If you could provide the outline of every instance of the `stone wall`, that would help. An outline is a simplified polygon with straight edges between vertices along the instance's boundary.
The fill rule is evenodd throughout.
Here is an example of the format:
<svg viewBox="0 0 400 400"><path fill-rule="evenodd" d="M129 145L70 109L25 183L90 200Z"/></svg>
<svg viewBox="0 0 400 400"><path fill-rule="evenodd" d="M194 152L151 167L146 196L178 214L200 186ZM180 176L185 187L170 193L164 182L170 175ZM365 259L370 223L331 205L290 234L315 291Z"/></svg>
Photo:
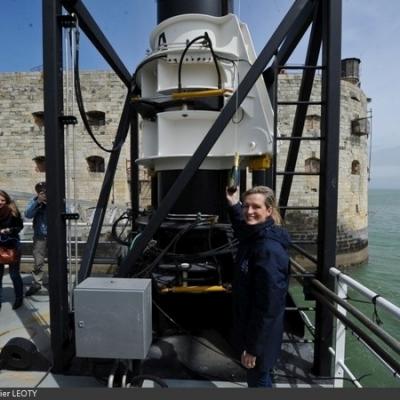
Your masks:
<svg viewBox="0 0 400 400"><path fill-rule="evenodd" d="M367 258L368 232L368 159L367 136L352 134L352 121L367 116L367 98L361 89L355 84L342 80L341 85L340 147L339 160L338 207L337 241L339 257L337 263L341 265L346 265L363 262ZM319 176L294 176L288 205L297 206L318 206L319 186ZM304 241L315 241L317 237L317 211L288 211L286 217L286 221L294 239ZM320 156L319 141L301 141L300 151L296 166L296 172L317 172ZM280 74L279 78L278 93L279 99L283 101L293 101L297 99L301 76L297 74ZM303 136L320 137L320 123L321 107L314 105L309 107L304 129ZM294 106L280 106L278 112L279 134L283 136L290 136L294 115ZM284 169L289 141L281 141L279 146L278 165L278 170ZM321 101L321 78L317 75L312 94L311 101ZM279 193L282 177L277 178L277 193ZM308 244L307 248L312 251L316 247Z"/></svg>
<svg viewBox="0 0 400 400"><path fill-rule="evenodd" d="M28 197L33 191L34 184L45 179L45 174L36 170L32 158L44 155L44 129L37 117L32 114L43 111L43 77L41 72L0 74L0 151L2 162L2 173L0 177L0 188L18 195L20 207L24 207ZM338 252L346 256L337 263L348 264L354 262L354 254L360 254L356 262L366 260L368 239L367 168L368 162L367 137L352 134L351 124L353 120L367 116L367 98L360 88L353 83L342 81L340 133L339 189L338 216ZM79 123L66 132L67 189L71 198L75 197L80 205L79 209L84 220L89 220L92 208L97 200L105 172L90 172L86 159L90 156L103 156L106 167L109 156L95 145L84 129L75 104L73 110L66 110L77 116ZM127 89L113 72L81 72L81 85L86 111L100 111L105 113L105 125L91 126L97 138L105 147L110 148L117 129ZM111 213L117 208L124 209L129 203L129 138L122 150L111 197ZM317 220L315 211L288 211L286 221L295 240L316 241ZM317 176L295 176L288 205L318 206L319 185ZM302 141L296 171L313 171L318 168L319 152L319 141ZM279 74L279 99L283 101L297 100L301 74ZM320 136L320 106L311 106L308 111L303 136ZM279 134L289 137L294 115L294 106L280 106L278 112ZM149 178L145 170L140 170L141 207L150 204L150 189ZM278 169L283 171L289 142L282 140L279 144ZM320 101L321 81L317 75L312 96L313 101ZM279 193L281 178L278 178L277 192Z"/></svg>
<svg viewBox="0 0 400 400"><path fill-rule="evenodd" d="M32 158L44 155L44 134L43 121L39 118L43 110L43 77L41 71L31 73L12 73L0 74L0 152L2 159L2 174L0 174L0 187L7 191L20 194L19 204L23 208L28 193L33 193L35 183L45 180L45 173L38 171ZM75 103L65 102L66 113L71 113L78 118L78 124L74 127L70 126L65 133L66 190L68 198L75 198L85 209L91 209L97 200L105 172L90 172L86 157L95 156L103 157L106 168L110 153L103 151L94 143L85 130ZM86 111L100 111L105 113L105 125L92 125L92 129L98 141L106 148L111 148L113 139L116 133L126 95L126 88L113 72L81 72L81 87ZM130 200L128 184L129 148L129 136L122 149L110 201L123 208L127 206ZM71 89L64 87L65 98ZM140 177L146 181L143 170Z"/></svg>

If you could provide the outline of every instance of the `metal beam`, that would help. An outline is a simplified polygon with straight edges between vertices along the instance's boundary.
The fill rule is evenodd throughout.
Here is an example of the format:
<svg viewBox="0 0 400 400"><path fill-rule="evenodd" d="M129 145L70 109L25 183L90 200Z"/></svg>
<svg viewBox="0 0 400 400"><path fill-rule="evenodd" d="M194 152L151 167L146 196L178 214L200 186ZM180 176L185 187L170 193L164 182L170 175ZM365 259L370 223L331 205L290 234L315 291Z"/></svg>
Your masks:
<svg viewBox="0 0 400 400"><path fill-rule="evenodd" d="M78 275L78 282L82 281L90 275L94 258L106 211L110 193L112 186L120 155L122 146L120 146L117 150L112 152L109 159L102 186L96 208L93 220L86 245L84 251L80 268ZM131 122L130 109L130 95L129 92L126 98L117 132L114 143L122 143L125 139Z"/></svg>
<svg viewBox="0 0 400 400"><path fill-rule="evenodd" d="M64 153L64 127L60 119L63 113L62 38L62 28L57 21L62 9L60 0L43 0L43 61L44 87L45 152L46 160L46 174L48 203L47 208L48 221L52 221L48 225L48 254L49 276L50 322L53 372L62 372L67 364L66 351L70 342L68 308L66 238L66 224L61 215L65 212L65 176Z"/></svg>
<svg viewBox="0 0 400 400"><path fill-rule="evenodd" d="M295 24L288 33L286 38L276 55L273 66L269 67L263 72L263 76L271 101L273 100L273 91L275 77L275 73L274 71L277 66L286 64L289 58L309 27L313 19L313 12L315 5L314 3L310 2L303 10L301 15L299 16L298 23Z"/></svg>
<svg viewBox="0 0 400 400"><path fill-rule="evenodd" d="M138 216L139 210L139 193L140 189L139 182L139 168L135 161L139 156L139 133L138 118L138 114L135 110L131 110L131 119L130 123L131 127L130 154L130 186L132 215L133 215L132 222Z"/></svg>
<svg viewBox="0 0 400 400"><path fill-rule="evenodd" d="M314 20L310 36L305 63L306 66L315 66L317 65L321 44L322 35L321 16L321 2L315 9ZM298 101L305 102L309 102L313 86L315 74L315 69L311 68L307 68L303 72ZM306 115L308 108L308 104L298 104L293 122L291 137L301 137L303 132ZM284 172L291 172L295 171L301 141L295 140L290 142ZM282 182L279 200L279 206L283 207L287 206L293 180L293 175L285 175ZM281 211L282 216L284 219L286 209L282 208Z"/></svg>
<svg viewBox="0 0 400 400"><path fill-rule="evenodd" d="M318 256L317 279L330 289L334 291L334 280L329 273L329 269L336 264L336 237L337 215L338 175L338 164L340 129L340 90L341 68L341 22L342 0L321 0L322 10L322 23L323 31L322 35L323 47L322 62L326 67L322 73L322 93L327 105L322 107L321 134L325 139L321 142L320 169L320 183L319 188L320 192L319 205L320 209L318 225L318 237L319 241ZM332 370L332 356L329 350L333 341L333 334L334 318L328 311L326 305L317 302L316 313L316 343L314 351L314 370L317 375L329 375Z"/></svg>
<svg viewBox="0 0 400 400"><path fill-rule="evenodd" d="M233 116L237 109L241 104L278 49L291 27L297 22L301 13L311 0L296 0L282 21L240 84L237 90L232 96L187 164L169 191L162 201L158 209L141 235L138 239L134 248L127 256L121 265L119 273L120 276L128 276L132 268L159 227L187 184L191 179Z"/></svg>
<svg viewBox="0 0 400 400"><path fill-rule="evenodd" d="M276 177L274 173L277 167L277 143L276 138L278 135L277 128L278 118L277 114L278 92L278 66L286 64L290 56L304 35L313 20L315 4L316 3L310 2L303 10L296 24L291 28L284 42L275 57L273 64L263 72L264 81L271 101L272 106L275 111L274 118L274 139L273 152L274 156L272 160L272 167L264 172L265 177L264 178L265 184L276 190ZM256 183L260 182L260 178L255 180Z"/></svg>
<svg viewBox="0 0 400 400"><path fill-rule="evenodd" d="M62 4L64 7L70 14L74 13L78 16L79 26L89 39L115 72L128 88L130 88L131 80L131 75L97 24L81 0L62 0Z"/></svg>

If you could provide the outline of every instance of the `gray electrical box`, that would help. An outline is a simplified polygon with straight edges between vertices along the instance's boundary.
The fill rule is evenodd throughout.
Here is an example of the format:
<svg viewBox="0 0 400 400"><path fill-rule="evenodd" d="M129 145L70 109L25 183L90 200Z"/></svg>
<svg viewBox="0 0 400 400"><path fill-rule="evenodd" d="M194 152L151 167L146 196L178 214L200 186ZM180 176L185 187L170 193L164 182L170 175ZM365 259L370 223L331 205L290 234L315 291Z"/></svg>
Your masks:
<svg viewBox="0 0 400 400"><path fill-rule="evenodd" d="M146 279L108 278L88 278L79 284L74 291L76 354L79 357L127 359L144 359L150 347L152 339L152 309L151 280Z"/></svg>

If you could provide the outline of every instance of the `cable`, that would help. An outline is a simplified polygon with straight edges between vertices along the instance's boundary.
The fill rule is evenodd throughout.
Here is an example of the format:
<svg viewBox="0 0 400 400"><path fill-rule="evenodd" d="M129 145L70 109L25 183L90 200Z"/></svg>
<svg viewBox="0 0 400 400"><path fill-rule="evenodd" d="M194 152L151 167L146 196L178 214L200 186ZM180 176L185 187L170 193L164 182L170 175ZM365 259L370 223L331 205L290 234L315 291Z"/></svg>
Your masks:
<svg viewBox="0 0 400 400"><path fill-rule="evenodd" d="M133 239L130 244L129 247L130 251L133 248L134 244L139 237L140 237L142 233L138 233Z"/></svg>
<svg viewBox="0 0 400 400"><path fill-rule="evenodd" d="M172 239L170 242L152 262L146 267L140 271L133 275L133 277L148 277L151 272L158 264L171 246L175 243L175 241L181 239L179 238L196 226L199 226L209 222L207 221L202 221L200 220L188 225L183 229L178 232Z"/></svg>
<svg viewBox="0 0 400 400"><path fill-rule="evenodd" d="M213 60L216 68L218 79L218 88L220 89L222 88L222 84L221 73L218 62L217 63L217 58L213 48L212 42L207 32L205 32L205 35L206 39L208 42L211 54L212 54Z"/></svg>
<svg viewBox="0 0 400 400"><path fill-rule="evenodd" d="M179 62L178 69L178 89L180 92L182 88L181 77L181 73L183 60L186 53L192 44L201 39L205 39L205 37L206 36L202 35L195 38L187 44L184 50L181 55Z"/></svg>
<svg viewBox="0 0 400 400"><path fill-rule="evenodd" d="M88 133L97 146L104 151L110 153L115 152L120 150L124 143L124 140L122 140L110 149L105 148L96 138L91 129L89 122L88 122L84 106L81 90L80 78L79 73L79 41L80 31L77 29L75 36L76 43L75 50L75 76L74 83L75 85L76 99L79 111L84 125Z"/></svg>
<svg viewBox="0 0 400 400"><path fill-rule="evenodd" d="M222 88L221 77L221 71L220 71L216 55L213 49L212 43L210 38L207 32L205 32L204 35L199 36L190 41L186 46L180 58L178 68L178 91L181 91L182 89L181 74L183 61L185 55L189 49L193 44L201 39L204 39L206 43L208 43L209 48L213 58L214 63L216 68L218 79L218 88L220 89Z"/></svg>
<svg viewBox="0 0 400 400"><path fill-rule="evenodd" d="M167 253L166 255L173 257L175 257L181 259L188 259L191 261L198 259L198 258L211 257L218 255L229 254L227 253L232 253L231 249L235 248L238 243L237 239L236 239L231 242L228 242L225 244L213 249L201 252L195 253Z"/></svg>
<svg viewBox="0 0 400 400"><path fill-rule="evenodd" d="M281 374L273 371L271 374L273 376L299 380L307 382L309 380L317 381L322 380L341 380L350 382L354 384L355 380L359 382L363 379L367 377L373 375L370 373L364 374L354 380L350 378L343 377L329 376L307 377L296 375Z"/></svg>
<svg viewBox="0 0 400 400"><path fill-rule="evenodd" d="M151 57L141 62L137 67L133 75L132 82L131 92L134 93L136 90L137 83L136 82L136 78L141 68L142 68L147 64L155 60L163 58L167 59L168 57L165 55L158 55L160 56Z"/></svg>
<svg viewBox="0 0 400 400"><path fill-rule="evenodd" d="M212 351L217 354L223 356L242 368L244 368L240 362L236 359L227 355L226 354L215 349L206 343L205 343L191 334L190 331L189 331L184 328L179 324L168 314L153 300L152 302L155 307L174 325L179 329L179 331L189 336L194 341L198 343Z"/></svg>
<svg viewBox="0 0 400 400"><path fill-rule="evenodd" d="M34 388L38 388L39 386L46 378L50 373L50 372L53 367L53 365L51 365L48 369L44 375L34 387Z"/></svg>
<svg viewBox="0 0 400 400"><path fill-rule="evenodd" d="M114 240L118 243L127 246L131 243L127 240L122 239L122 236L129 223L132 221L132 215L131 210L128 209L128 210L123 213L120 217L115 220L112 226L111 233ZM122 229L122 230L118 235L117 231L118 223L125 219L126 219L126 222Z"/></svg>

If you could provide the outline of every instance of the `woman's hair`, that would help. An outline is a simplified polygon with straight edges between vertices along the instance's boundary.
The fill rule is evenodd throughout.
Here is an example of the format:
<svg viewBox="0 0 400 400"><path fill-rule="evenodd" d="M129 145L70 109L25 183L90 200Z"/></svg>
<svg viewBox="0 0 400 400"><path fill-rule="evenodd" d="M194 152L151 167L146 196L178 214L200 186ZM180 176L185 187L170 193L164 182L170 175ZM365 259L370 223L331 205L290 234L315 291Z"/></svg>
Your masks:
<svg viewBox="0 0 400 400"><path fill-rule="evenodd" d="M282 218L277 207L275 195L272 189L266 186L256 186L249 189L242 194L243 200L248 196L254 194L259 194L263 195L265 200L265 204L267 208L272 208L272 215L271 215L276 225L282 225Z"/></svg>
<svg viewBox="0 0 400 400"><path fill-rule="evenodd" d="M8 193L2 190L0 190L0 196L4 198L6 200L6 204L9 208L11 211L12 215L16 217L20 215L19 211L15 203L11 198Z"/></svg>

